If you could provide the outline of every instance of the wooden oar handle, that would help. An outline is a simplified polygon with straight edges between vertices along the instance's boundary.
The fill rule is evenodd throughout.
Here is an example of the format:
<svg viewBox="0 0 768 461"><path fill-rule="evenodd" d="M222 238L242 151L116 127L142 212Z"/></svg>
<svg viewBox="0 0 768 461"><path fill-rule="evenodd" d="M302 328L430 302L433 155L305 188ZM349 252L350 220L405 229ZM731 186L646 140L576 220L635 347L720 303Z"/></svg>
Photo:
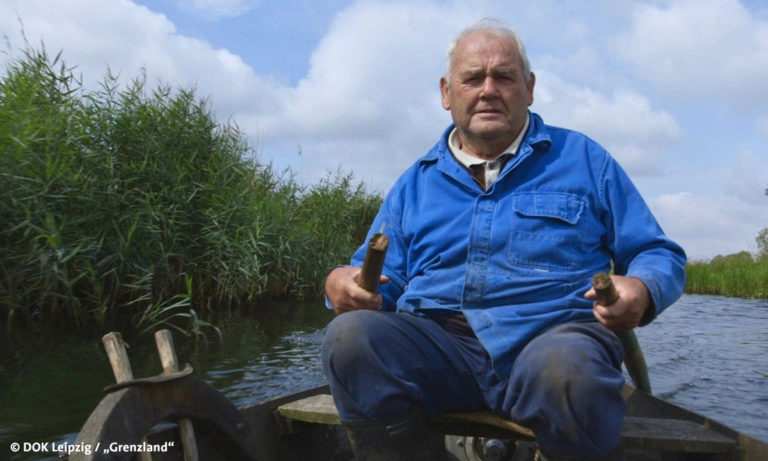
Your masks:
<svg viewBox="0 0 768 461"><path fill-rule="evenodd" d="M608 307L618 301L619 297L611 278L607 273L598 273L592 278L592 283L597 295L598 300Z"/></svg>
<svg viewBox="0 0 768 461"><path fill-rule="evenodd" d="M620 339L625 350L624 362L631 377L634 383L637 388L650 394L652 390L646 362L634 330L628 330L616 333ZM611 278L607 273L597 273L592 280L592 285L596 292L598 300L605 306L610 306L620 299Z"/></svg>
<svg viewBox="0 0 768 461"><path fill-rule="evenodd" d="M378 291L380 277L389 243L388 237L382 233L376 233L370 239L364 261L358 285L369 292L374 293Z"/></svg>

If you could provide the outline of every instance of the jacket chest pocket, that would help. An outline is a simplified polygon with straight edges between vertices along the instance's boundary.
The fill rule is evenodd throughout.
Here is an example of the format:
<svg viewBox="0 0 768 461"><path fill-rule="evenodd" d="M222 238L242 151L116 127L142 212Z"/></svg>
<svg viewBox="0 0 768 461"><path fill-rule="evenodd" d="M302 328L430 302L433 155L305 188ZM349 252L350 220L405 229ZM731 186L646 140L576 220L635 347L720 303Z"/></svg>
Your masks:
<svg viewBox="0 0 768 461"><path fill-rule="evenodd" d="M545 271L577 271L585 258L582 232L587 231L579 224L586 206L584 200L573 194L558 192L533 192L515 194L512 198L512 211L510 233L508 245L508 256L512 264Z"/></svg>

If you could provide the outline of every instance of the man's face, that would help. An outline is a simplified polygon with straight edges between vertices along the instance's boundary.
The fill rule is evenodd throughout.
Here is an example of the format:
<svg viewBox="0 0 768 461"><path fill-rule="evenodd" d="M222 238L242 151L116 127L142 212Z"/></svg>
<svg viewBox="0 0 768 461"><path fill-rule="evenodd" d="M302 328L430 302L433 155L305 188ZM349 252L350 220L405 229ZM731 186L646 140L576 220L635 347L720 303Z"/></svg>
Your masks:
<svg viewBox="0 0 768 461"><path fill-rule="evenodd" d="M530 81L526 81L522 61L516 46L485 31L477 31L466 36L457 44L450 72L450 84L445 79L441 79L441 91L443 107L450 112L457 127L462 144L468 144L470 153L490 154L487 152L471 152L481 150L496 150L506 148L515 138L524 125L528 107L532 104L535 79L531 73Z"/></svg>

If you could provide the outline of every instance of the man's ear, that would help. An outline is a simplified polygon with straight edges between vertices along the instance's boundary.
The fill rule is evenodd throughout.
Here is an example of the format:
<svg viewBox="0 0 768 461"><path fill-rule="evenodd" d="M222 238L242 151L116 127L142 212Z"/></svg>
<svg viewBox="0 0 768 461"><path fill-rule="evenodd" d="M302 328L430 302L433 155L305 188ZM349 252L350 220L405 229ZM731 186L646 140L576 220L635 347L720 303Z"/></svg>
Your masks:
<svg viewBox="0 0 768 461"><path fill-rule="evenodd" d="M451 105L450 104L450 86L446 78L442 77L440 80L440 88L442 105L445 110L450 110Z"/></svg>
<svg viewBox="0 0 768 461"><path fill-rule="evenodd" d="M534 88L536 80L535 75L532 71L528 80L526 83L528 93L527 104L529 106L533 105L534 97Z"/></svg>

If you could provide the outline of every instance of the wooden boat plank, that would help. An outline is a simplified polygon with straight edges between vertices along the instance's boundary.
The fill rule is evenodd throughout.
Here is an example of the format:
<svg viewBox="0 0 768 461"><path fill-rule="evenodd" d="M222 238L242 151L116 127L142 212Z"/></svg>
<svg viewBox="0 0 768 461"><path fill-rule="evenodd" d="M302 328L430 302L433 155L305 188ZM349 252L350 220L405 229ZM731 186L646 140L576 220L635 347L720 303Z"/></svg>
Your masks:
<svg viewBox="0 0 768 461"><path fill-rule="evenodd" d="M330 394L319 394L281 405L276 411L284 417L290 419L304 422L335 425L342 424Z"/></svg>
<svg viewBox="0 0 768 461"><path fill-rule="evenodd" d="M730 451L738 444L732 439L692 421L673 419L638 417L626 417L622 430L622 444L626 447L664 451L699 453L724 453Z"/></svg>
<svg viewBox="0 0 768 461"><path fill-rule="evenodd" d="M700 424L689 420L660 418L626 416L622 430L622 445L626 448L677 452L700 453L724 453L732 450L737 445L736 441ZM487 412L473 412L469 413L453 413L440 416L432 422L444 430L452 425L457 426L456 430L449 432L466 433L470 426L477 435L483 435L483 427L504 430L507 435L519 439L530 439L535 436L531 429ZM285 418L302 422L337 425L341 423L331 396L327 394L319 394L280 405L277 409L278 413ZM496 436L499 432L485 430L485 434Z"/></svg>
<svg viewBox="0 0 768 461"><path fill-rule="evenodd" d="M178 426L155 423L187 419L194 421L200 459L239 459L313 461L350 461L351 451L328 387L323 386L283 396L242 408L237 408L209 384L186 373L173 379L143 379L105 396L81 429L78 440L89 446L116 442L137 443L143 439L155 444L171 442L175 450L158 454L157 461L180 459ZM635 389L626 385L623 394L627 404L627 413L622 430L622 460L670 459L666 455L672 454L674 459L709 459L721 461L768 461L768 442L756 439L696 413ZM455 413L441 416L430 421L431 427L453 437L446 437L446 444L458 440L460 447L474 436L492 437L511 440L531 456L519 460L533 459L535 443L527 440L533 438L533 432L529 429L489 413ZM77 453L61 459L84 460L107 459L99 456L103 453L95 449L93 457L84 458ZM698 454L704 452L716 454L703 458ZM687 452L682 458L675 452Z"/></svg>
<svg viewBox="0 0 768 461"><path fill-rule="evenodd" d="M722 461L768 461L768 443L733 430L701 416L641 392L627 393L629 414L625 421L622 460L707 459ZM271 461L285 460L304 461L332 460L348 461L351 455L344 431L338 424L338 417L327 385L262 402L238 409L250 429L238 443L256 447L255 459ZM682 443L678 441L667 442L671 431L666 425L656 437L655 448L643 431L660 424L680 424L667 421L659 424L658 419L675 420L693 422L734 441L727 441L716 438L709 450L723 450L730 446L728 451L709 455L673 453ZM245 453L236 451L233 442L223 443L222 433L205 418L193 420L201 459L245 459ZM439 426L437 417L430 424L444 433L461 436L482 436L513 440L513 432L477 421L464 414ZM171 440L180 445L175 426L148 434L151 444ZM185 387L190 376L179 380L151 386ZM307 413L325 413L318 420L325 424L316 424L300 421L308 418ZM133 407L120 407L124 417L133 415ZM180 453L175 451L160 460L180 459ZM302 404L303 399L313 396L311 405ZM285 425L295 427L295 431L284 431ZM681 449L702 449L689 444ZM296 417L295 421L287 419L285 415ZM534 443L522 439L516 443ZM89 441L95 443L103 439ZM209 416L215 412L204 413Z"/></svg>

